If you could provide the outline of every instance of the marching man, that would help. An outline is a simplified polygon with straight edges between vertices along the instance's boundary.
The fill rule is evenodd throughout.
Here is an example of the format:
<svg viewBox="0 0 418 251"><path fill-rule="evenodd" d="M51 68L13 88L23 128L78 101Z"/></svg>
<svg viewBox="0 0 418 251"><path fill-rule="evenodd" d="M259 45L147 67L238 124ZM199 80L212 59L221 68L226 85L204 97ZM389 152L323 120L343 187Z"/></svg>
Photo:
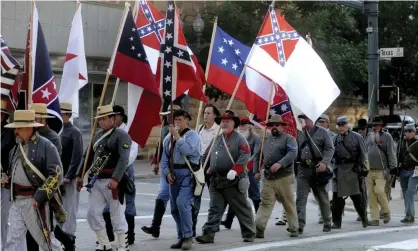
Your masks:
<svg viewBox="0 0 418 251"><path fill-rule="evenodd" d="M102 214L107 203L109 204L111 221L118 243L118 251L124 251L129 250L127 238L127 234L128 228L124 213L125 211L125 206L123 202L125 192L121 182L128 165L131 141L130 136L123 130L116 128L115 123L115 114L111 105L106 105L97 107L97 116L95 117L98 121L102 130L95 135L92 141L92 146L87 165L89 172L89 187L91 192L89 195L89 206L87 214L87 220L91 228L95 233L97 237L98 243L96 250L103 251L113 250L106 232L105 223ZM87 150L84 155L77 174L77 188L79 192L83 184L82 176L82 172L87 152Z"/></svg>
<svg viewBox="0 0 418 251"><path fill-rule="evenodd" d="M60 136L62 144L62 154L61 159L63 167L64 182L63 205L67 213L67 219L62 228L57 226L54 231L56 237L63 245L65 251L75 251L75 244L76 218L78 210L79 200L79 194L76 189L76 175L79 165L80 165L83 152L83 144L82 135L78 128L73 125L70 120L72 113L72 103L60 103L61 110L64 126L63 130Z"/></svg>
<svg viewBox="0 0 418 251"><path fill-rule="evenodd" d="M294 177L294 161L297 156L297 146L296 139L290 135L284 132L286 124L280 115L273 115L270 120L265 126L272 127L270 136L266 139L264 146L263 153L264 178L261 198L263 198L256 216L256 238L264 238L264 233L268 220L270 217L276 201L278 200L282 204L287 216L289 226L288 230L291 237L296 237L300 234L298 232L299 226L297 216L296 207L293 189ZM257 167L254 171L256 179L260 179L260 169Z"/></svg>
<svg viewBox="0 0 418 251"><path fill-rule="evenodd" d="M62 168L59 154L55 146L49 141L38 134L35 129L44 126L35 122L35 113L30 110L19 110L14 113L14 122L5 126L7 128L15 128L16 139L18 143L10 153L9 178L2 180L2 185L9 183L10 187L12 204L9 217L11 222L6 245L4 251L20 251L19 244L25 241L26 232L29 231L37 244L43 250L62 250L60 243L56 240L51 229L50 209L52 208L51 203L55 203L54 207L60 206L60 201L57 197L57 190L62 181ZM66 220L65 212L54 211L57 222L62 223Z"/></svg>
<svg viewBox="0 0 418 251"><path fill-rule="evenodd" d="M191 171L195 171L199 169L200 151L200 140L199 136L195 131L188 128L188 124L192 117L185 111L179 109L173 113L174 125L169 123L169 133L164 140L163 145L163 150L161 162L161 167L162 173L166 178L169 185L171 213L176 223L177 227L178 242L170 247L172 249L190 250L193 242L193 235L192 208L191 204L194 196L195 181ZM170 151L173 147L173 159L170 158ZM175 143L171 147L171 134Z"/></svg>
<svg viewBox="0 0 418 251"><path fill-rule="evenodd" d="M209 188L210 200L210 204L208 220L203 227L203 235L196 237L196 241L200 243L213 243L215 233L219 227L226 203L230 206L237 216L239 222L241 227L241 234L244 242L254 242L254 219L251 207L247 200L247 194L249 183L245 167L249 160L251 153L248 143L242 135L234 130L239 126L240 122L239 118L235 116L232 111L227 110L224 115L215 119L216 123L220 124L222 130L222 134L216 137L213 142L213 149L209 156L210 166L208 171L212 176Z"/></svg>
<svg viewBox="0 0 418 251"><path fill-rule="evenodd" d="M362 222L364 228L368 226L366 205L361 192L365 190L365 183L364 179L368 172L369 166L364 141L360 134L351 131L349 120L345 115L341 117L337 118L337 125L339 133L334 140L335 154L334 152L335 164L334 169L335 177L333 180L333 198L332 209L333 229L340 229L342 222L342 216L345 204L344 197L349 195Z"/></svg>
<svg viewBox="0 0 418 251"><path fill-rule="evenodd" d="M259 179L256 179L253 173L253 170L258 170L259 160L261 145L261 136L257 135L249 118L245 117L240 120L240 125L238 131L241 135L245 137L250 147L251 151L251 156L249 161L247 165L248 172L248 176L250 184L248 192L248 197L253 201L254 208L257 213L261 200L260 199L260 184ZM235 214L230 206L225 220L220 223L225 226L228 230L231 228L232 224Z"/></svg>

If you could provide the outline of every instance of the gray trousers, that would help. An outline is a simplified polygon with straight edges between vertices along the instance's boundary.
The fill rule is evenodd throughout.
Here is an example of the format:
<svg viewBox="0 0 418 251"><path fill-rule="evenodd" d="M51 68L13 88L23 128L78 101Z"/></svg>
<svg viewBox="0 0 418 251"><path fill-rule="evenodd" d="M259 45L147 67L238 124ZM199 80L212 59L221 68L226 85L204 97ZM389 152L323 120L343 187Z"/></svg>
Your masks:
<svg viewBox="0 0 418 251"><path fill-rule="evenodd" d="M41 249L45 251L49 251L48 246L44 236L39 218L36 212L35 208L32 203L33 199L32 197L22 199L16 199L12 204L10 211L9 218L12 223L9 227L9 230L7 239L7 243L4 249L6 251L21 251L22 243L26 244L26 234L28 230ZM55 239L53 232L50 232L51 247L53 251L62 251L61 245L59 241ZM50 223L50 219L49 206L46 204L45 209L46 220L45 221L49 230L51 229Z"/></svg>
<svg viewBox="0 0 418 251"><path fill-rule="evenodd" d="M65 185L65 194L62 199L63 199L63 206L67 213L67 219L65 223L63 225L63 231L71 235L74 235L76 230L76 217L78 212L79 202L79 192L77 192L76 187L76 179L74 179L67 185Z"/></svg>
<svg viewBox="0 0 418 251"><path fill-rule="evenodd" d="M87 221L90 226L92 230L96 232L105 229L105 222L102 214L105 207L108 202L110 208L110 212L111 220L114 231L117 235L125 234L128 230L128 228L124 213L125 211L125 205L120 203L119 199L114 200L112 196L112 191L107 186L110 179L100 179L95 182L93 187L89 196L89 205L87 215Z"/></svg>
<svg viewBox="0 0 418 251"><path fill-rule="evenodd" d="M253 237L255 235L254 226L254 217L251 206L247 200L247 193L242 193L239 191L237 186L222 189L218 189L212 182L209 187L210 201L208 213L208 218L207 222L203 225L203 234L214 234L219 228L220 223L222 219L223 214L226 204L230 204L229 205L235 213L238 219L240 226L241 230L241 234L243 238L249 237Z"/></svg>
<svg viewBox="0 0 418 251"><path fill-rule="evenodd" d="M297 194L296 205L298 214L299 224L299 228L304 229L306 222L306 208L308 196L311 189L318 202L323 220L325 225L330 225L330 205L329 198L327 190L327 185L320 186L315 184L314 175L312 168L304 165L299 165L297 175Z"/></svg>
<svg viewBox="0 0 418 251"><path fill-rule="evenodd" d="M1 223L0 221L1 229L1 241L0 245L1 251L3 251L7 240L8 225L9 215L9 211L11 206L10 197L10 190L5 188L1 188Z"/></svg>

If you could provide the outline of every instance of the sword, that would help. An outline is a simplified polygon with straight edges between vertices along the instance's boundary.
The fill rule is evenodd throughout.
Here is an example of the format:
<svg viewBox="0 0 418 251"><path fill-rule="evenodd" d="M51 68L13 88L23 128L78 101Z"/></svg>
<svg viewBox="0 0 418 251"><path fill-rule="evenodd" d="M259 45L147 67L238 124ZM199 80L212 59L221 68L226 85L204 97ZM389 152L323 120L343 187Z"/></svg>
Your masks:
<svg viewBox="0 0 418 251"><path fill-rule="evenodd" d="M35 210L37 214L41 224L43 235L47 244L48 248L49 251L52 251L51 241L50 236L50 234L47 227L42 218L39 208L35 208Z"/></svg>

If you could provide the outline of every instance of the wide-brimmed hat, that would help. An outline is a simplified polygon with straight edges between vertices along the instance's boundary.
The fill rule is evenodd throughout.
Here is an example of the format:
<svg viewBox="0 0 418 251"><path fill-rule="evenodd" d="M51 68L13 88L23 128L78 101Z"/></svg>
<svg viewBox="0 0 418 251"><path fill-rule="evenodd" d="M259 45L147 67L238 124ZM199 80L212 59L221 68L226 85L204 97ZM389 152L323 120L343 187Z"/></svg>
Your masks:
<svg viewBox="0 0 418 251"><path fill-rule="evenodd" d="M113 109L112 105L104 105L106 106L101 106L97 107L97 114L95 118L94 116L94 119L103 117L111 115L115 115L118 114L113 111Z"/></svg>
<svg viewBox="0 0 418 251"><path fill-rule="evenodd" d="M222 116L215 118L215 122L218 124L220 124L222 119L232 119L234 122L234 127L236 128L240 125L240 121L239 117L235 116L234 112L233 112L230 110L226 110L224 114Z"/></svg>
<svg viewBox="0 0 418 251"><path fill-rule="evenodd" d="M11 115L8 111L7 108L7 100L5 100L1 99L1 112L6 114Z"/></svg>
<svg viewBox="0 0 418 251"><path fill-rule="evenodd" d="M303 113L302 113L298 115L298 118L305 119L310 119Z"/></svg>
<svg viewBox="0 0 418 251"><path fill-rule="evenodd" d="M72 108L72 104L70 103L65 102L61 102L60 105L62 115L63 114L71 114L73 113Z"/></svg>
<svg viewBox="0 0 418 251"><path fill-rule="evenodd" d="M171 112L171 105L169 105L166 112L160 112L160 115L165 116L165 115L169 115ZM173 105L173 111L181 110L181 107L178 105Z"/></svg>
<svg viewBox="0 0 418 251"><path fill-rule="evenodd" d="M266 124L267 127L271 127L276 124L287 125L287 123L283 121L282 116L278 115L279 114L275 114L273 115L272 115L270 119Z"/></svg>
<svg viewBox="0 0 418 251"><path fill-rule="evenodd" d="M45 125L35 122L35 112L32 110L16 110L14 113L14 119L13 123L12 123L5 125L5 128L19 128L38 127L42 127Z"/></svg>
<svg viewBox="0 0 418 251"><path fill-rule="evenodd" d="M375 117L374 117L371 123L371 125L382 125L383 127L384 123L383 120L381 116L377 116Z"/></svg>
<svg viewBox="0 0 418 251"><path fill-rule="evenodd" d="M248 124L249 125L253 125L253 124L248 117L242 117L240 120L240 125L244 125Z"/></svg>
<svg viewBox="0 0 418 251"><path fill-rule="evenodd" d="M173 118L180 117L178 116L183 116L191 121L192 119L189 113L185 111L180 109L181 110L177 110L173 112Z"/></svg>
<svg viewBox="0 0 418 251"><path fill-rule="evenodd" d="M329 123L330 119L329 121L329 116L325 114L323 114L318 118L318 122L324 122L328 121Z"/></svg>
<svg viewBox="0 0 418 251"><path fill-rule="evenodd" d="M114 105L113 108L113 112L114 110L115 114L117 114L121 116L122 116L122 121L125 123L127 123L127 115L126 115L123 107L118 105Z"/></svg>
<svg viewBox="0 0 418 251"><path fill-rule="evenodd" d="M48 115L47 110L47 105L43 103L32 103L34 104L30 105L30 109L28 110L33 110L35 113L35 118L54 118L54 116Z"/></svg>
<svg viewBox="0 0 418 251"><path fill-rule="evenodd" d="M358 127L361 129L363 129L367 127L367 123L368 124L366 119L359 119L358 122Z"/></svg>

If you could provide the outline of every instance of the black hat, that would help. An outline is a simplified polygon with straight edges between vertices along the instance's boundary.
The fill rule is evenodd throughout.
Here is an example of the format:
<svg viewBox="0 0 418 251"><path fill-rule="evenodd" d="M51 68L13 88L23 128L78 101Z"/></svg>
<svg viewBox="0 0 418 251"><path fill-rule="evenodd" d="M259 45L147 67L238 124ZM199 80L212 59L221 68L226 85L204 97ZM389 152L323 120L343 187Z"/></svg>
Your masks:
<svg viewBox="0 0 418 251"><path fill-rule="evenodd" d="M181 110L177 110L173 112L173 119L180 116L183 116L191 121L192 119L189 113L185 111L180 109Z"/></svg>
<svg viewBox="0 0 418 251"><path fill-rule="evenodd" d="M359 119L358 122L358 127L362 129L366 128L367 126L367 120L365 119Z"/></svg>
<svg viewBox="0 0 418 251"><path fill-rule="evenodd" d="M246 124L253 125L253 124L248 117L242 117L240 120L240 125L245 125Z"/></svg>
<svg viewBox="0 0 418 251"><path fill-rule="evenodd" d="M235 116L234 112L233 112L230 110L226 110L224 114L222 116L215 118L215 122L218 124L220 124L222 119L232 119L234 122L234 128L236 128L240 125L240 121L239 117Z"/></svg>
<svg viewBox="0 0 418 251"><path fill-rule="evenodd" d="M371 125L375 126L373 125L382 125L383 127L384 123L382 117L378 115L379 116L375 116L372 121L371 124Z"/></svg>
<svg viewBox="0 0 418 251"><path fill-rule="evenodd" d="M127 115L125 113L124 108L118 105L114 105L113 108L113 112L117 115L123 116L122 117L122 121L123 123L127 123Z"/></svg>

